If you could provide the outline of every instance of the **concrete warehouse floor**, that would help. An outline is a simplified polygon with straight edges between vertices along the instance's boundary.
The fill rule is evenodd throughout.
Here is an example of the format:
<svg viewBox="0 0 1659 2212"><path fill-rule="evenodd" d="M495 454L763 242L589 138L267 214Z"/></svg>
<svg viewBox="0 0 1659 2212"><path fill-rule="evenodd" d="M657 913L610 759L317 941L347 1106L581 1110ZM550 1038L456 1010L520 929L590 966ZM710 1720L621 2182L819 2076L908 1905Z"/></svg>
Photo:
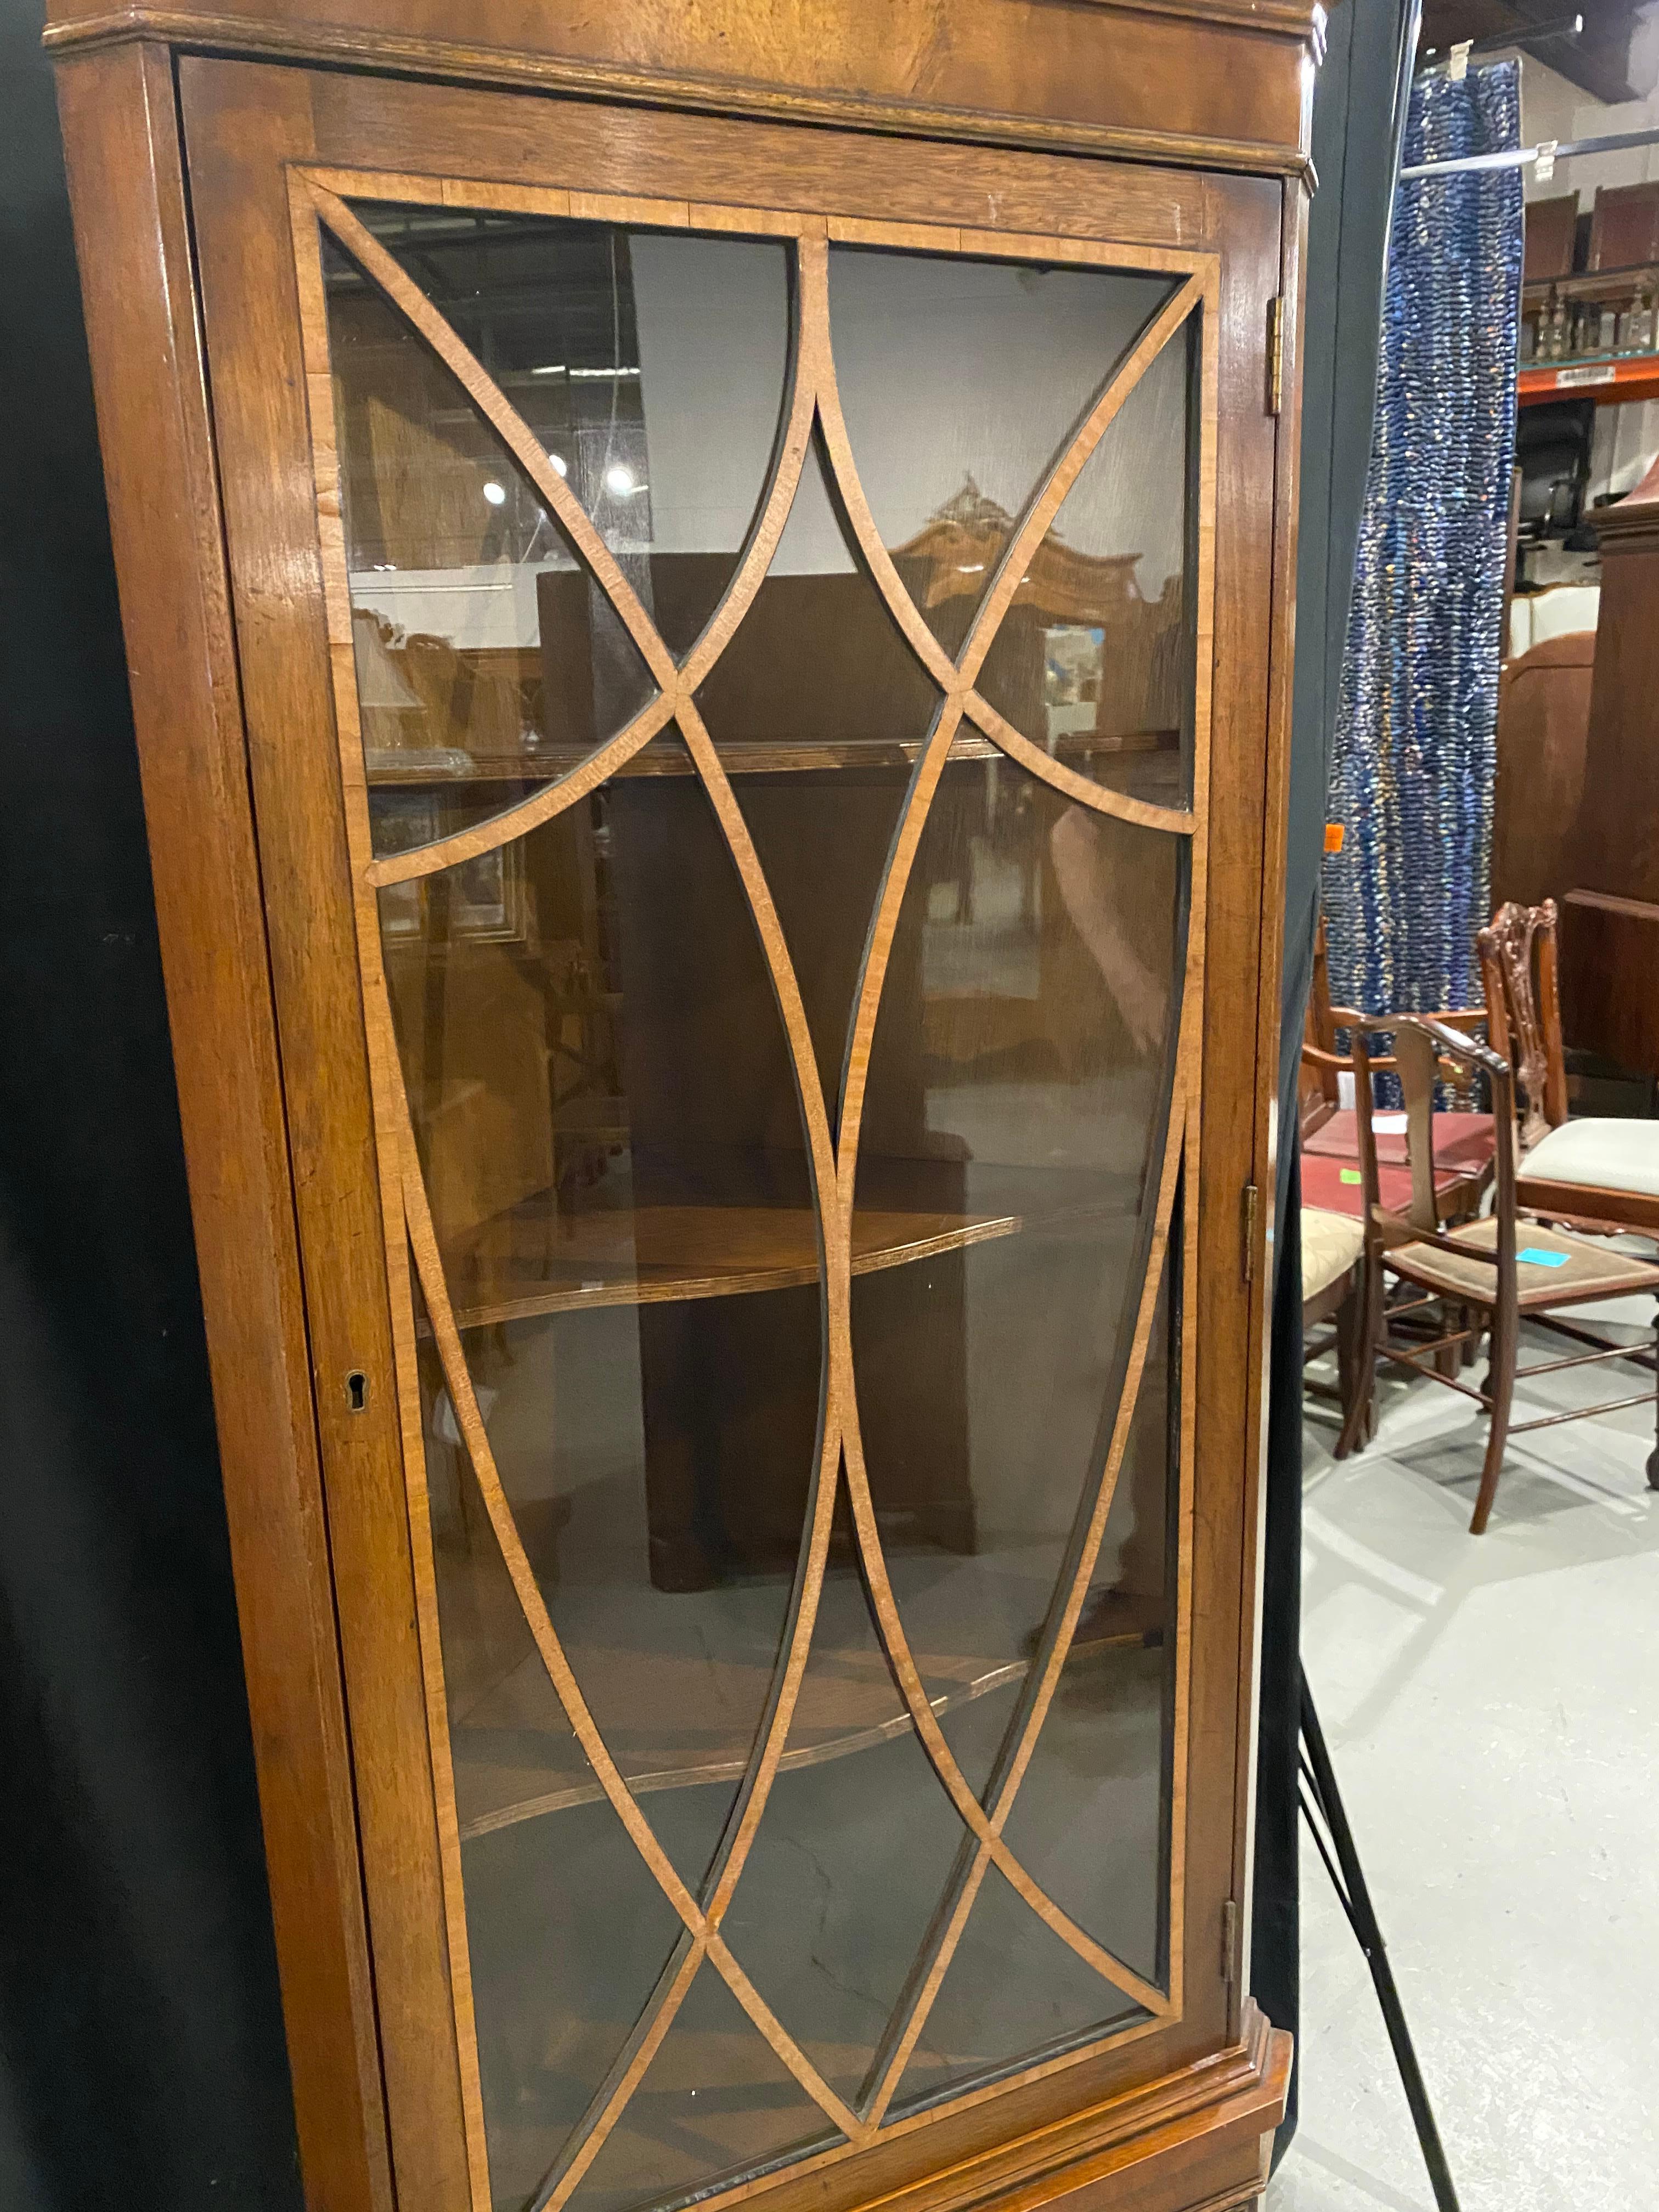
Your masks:
<svg viewBox="0 0 1659 2212"><path fill-rule="evenodd" d="M1511 1441L1489 1533L1467 1534L1485 1437L1479 1409L1438 1386L1402 1376L1382 1382L1376 1442L1339 1467L1328 1456L1334 1430L1316 1412L1308 1430L1304 1651L1309 1673L1465 2212L1654 2212L1659 2206L1659 1494L1647 1489L1643 1466L1655 1437L1650 1407ZM1364 1964L1304 1832L1301 2127L1266 2203L1270 2212L1433 2212L1433 2203ZM1643 1387L1640 1373L1615 1363L1522 1386L1515 1415L1620 1397ZM1595 1310L1651 1344L1652 1303L1644 1298Z"/></svg>

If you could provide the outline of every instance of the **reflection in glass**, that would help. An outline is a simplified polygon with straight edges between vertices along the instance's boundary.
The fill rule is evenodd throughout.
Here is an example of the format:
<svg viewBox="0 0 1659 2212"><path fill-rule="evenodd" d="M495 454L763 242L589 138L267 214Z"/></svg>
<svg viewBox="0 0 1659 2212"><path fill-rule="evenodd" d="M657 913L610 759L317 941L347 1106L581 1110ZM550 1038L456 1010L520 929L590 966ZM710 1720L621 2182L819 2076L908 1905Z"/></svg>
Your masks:
<svg viewBox="0 0 1659 2212"><path fill-rule="evenodd" d="M616 732L652 697L654 684L626 628L514 459L466 392L327 233L325 264L360 707L375 850L391 854L447 836L508 805ZM488 369L592 519L672 652L689 651L726 590L768 482L785 387L788 339L788 250L781 241L662 235L532 218L364 205L358 211Z"/></svg>
<svg viewBox="0 0 1659 2212"><path fill-rule="evenodd" d="M540 216L360 203L354 209L493 377L599 531L677 659L690 649L728 586L769 479L785 393L789 345L789 246L781 240L642 230ZM501 477L498 525L519 562L559 558L563 545L526 484ZM548 587L559 600L574 587Z"/></svg>
<svg viewBox="0 0 1659 2212"><path fill-rule="evenodd" d="M689 1882L701 1880L732 1805L772 1685L815 1462L822 1345L817 1228L793 1075L754 922L706 795L686 766L678 738L662 738L600 791L495 853L421 880L415 929L399 888L382 895L388 988L435 1234L479 1405L551 1620L609 1747L636 1793L652 1796L665 1846ZM588 1793L562 1765L560 1720L541 1663L532 1652L496 1681L470 1724L519 1739L513 1772L471 1773L476 1736L457 1750L464 1819L542 1816Z"/></svg>
<svg viewBox="0 0 1659 2212"><path fill-rule="evenodd" d="M1155 1313L1135 1413L1103 1540L1068 1656L1004 1833L1017 1858L1060 1910L1144 1979L1168 1986L1168 1880L1176 1634L1174 1576L1178 1450L1174 1423L1180 1400L1178 1345L1173 1331L1179 1273L1178 1221Z"/></svg>
<svg viewBox="0 0 1659 2212"><path fill-rule="evenodd" d="M834 1120L847 1037L869 928L914 763L938 711L939 697L866 571L832 492L820 442L813 440L775 556L753 604L698 693L698 706L735 788L796 968L827 1105Z"/></svg>
<svg viewBox="0 0 1659 2212"><path fill-rule="evenodd" d="M994 1867L985 1878L901 2083L896 2118L946 2092L1036 2061L1141 2016L1137 2002L1095 1972L1036 1916Z"/></svg>
<svg viewBox="0 0 1659 2212"><path fill-rule="evenodd" d="M1184 807L1191 790L1192 692L1191 418L1196 324L1189 319L1147 368L1088 459L1031 558L981 672L978 688L990 704L1030 740L1097 782L1154 803Z"/></svg>
<svg viewBox="0 0 1659 2212"><path fill-rule="evenodd" d="M523 2205L561 2152L629 2036L678 1936L679 1923L599 1788L538 1656L460 1437L462 1431L418 1300L419 1359L429 1518L460 1838L468 1942L493 2197L499 2207ZM516 1500L519 1534L538 1577L548 1574L560 1533L557 1501ZM556 1823L520 1816L526 1792L546 1793L552 1782L568 1808ZM556 2033L550 2032L548 1990L561 1991ZM493 1394L485 1385L480 1404L493 1410Z"/></svg>
<svg viewBox="0 0 1659 2212"><path fill-rule="evenodd" d="M879 1556L862 1560L838 1489L821 1592L802 1584L830 1348L822 1227L796 1069L755 911L681 733L672 725L594 792L498 848L379 893L385 975L425 1191L469 1377L532 1580L608 1753L668 1863L695 1894L719 1880L799 1608L818 1607L779 1767L722 1926L734 1955L836 2094L856 2105L882 2075L967 1832L919 1741L872 1620L886 1577L944 1736L976 1793L994 1788L1110 1431L1163 1152L1184 958L1188 845L1072 804L964 723L951 747L888 945L871 934L899 819L939 697L861 567L816 445L766 580L697 699L771 890L833 1122L859 975L874 948L884 978L864 1096L852 1234L854 1371ZM359 686L377 850L425 846L566 772L652 696L641 656L471 401L348 258L331 252L328 275ZM789 247L434 209L362 210L521 411L679 655L726 592L770 472L787 371ZM426 1316L416 1316L434 1568L493 2195L499 2212L532 2203L650 2003L682 1930L576 1740L501 1559ZM1017 512L1170 288L1166 278L936 261L836 249L831 301L847 418L878 524L939 636L957 650ZM1150 1979L1165 1972L1173 1680L1175 1295L1166 1288L1133 1443L1081 1623L1008 1831L1066 1911ZM1185 339L1108 434L1033 562L984 685L1034 743L1146 795L1181 795L1190 726ZM572 2201L595 2212L684 2200L837 2138L708 1963ZM1139 2015L991 1874L903 2080L899 2110ZM1110 714L1060 631L1115 640L1122 680ZM1158 651L1123 642L1161 610Z"/></svg>
<svg viewBox="0 0 1659 2212"><path fill-rule="evenodd" d="M562 771L623 726L655 690L643 659L605 596L587 578L502 443L466 392L399 313L325 236L325 258L358 699L375 850L389 854L434 841L508 806L538 782Z"/></svg>
<svg viewBox="0 0 1659 2212"><path fill-rule="evenodd" d="M781 2021L844 2100L856 2100L922 1942L964 1832L916 1737L876 1636L844 1520L838 1535L785 1759L723 1929L735 1954Z"/></svg>
<svg viewBox="0 0 1659 2212"><path fill-rule="evenodd" d="M710 1965L705 1962L622 2118L570 2198L574 2212L621 2212L635 2204L673 2206L707 2191L718 2176L755 2173L810 2149L824 2148L841 2139L818 2107L786 2069Z"/></svg>
<svg viewBox="0 0 1659 2212"><path fill-rule="evenodd" d="M1026 1669L1115 1401L1116 1376L1139 1294L1137 1253L1156 1193L1184 949L1185 842L1079 808L1008 763L966 762L946 767L905 896L873 1047L859 1170L860 1206L901 1182L977 1227L957 1248L854 1283L854 1340L866 1461L889 1571L926 1686L958 1714L948 1730L975 1789L988 1779L1005 1685Z"/></svg>
<svg viewBox="0 0 1659 2212"><path fill-rule="evenodd" d="M908 254L839 245L830 250L830 307L837 383L855 464L881 536L920 610L954 658L1018 520L1097 394L1174 289L1167 276ZM902 365L895 360L895 331L904 332Z"/></svg>

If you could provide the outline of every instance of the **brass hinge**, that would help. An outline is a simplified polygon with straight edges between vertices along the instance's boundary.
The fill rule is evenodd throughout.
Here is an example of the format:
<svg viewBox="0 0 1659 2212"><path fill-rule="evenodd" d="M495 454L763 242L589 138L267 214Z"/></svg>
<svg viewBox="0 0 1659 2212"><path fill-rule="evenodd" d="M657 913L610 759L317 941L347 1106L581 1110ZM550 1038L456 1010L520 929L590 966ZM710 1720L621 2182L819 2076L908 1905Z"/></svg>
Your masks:
<svg viewBox="0 0 1659 2212"><path fill-rule="evenodd" d="M1237 1901L1230 1899L1224 1902L1222 1911L1221 1966L1224 1984L1230 1990L1237 1980L1239 1923L1239 1908Z"/></svg>
<svg viewBox="0 0 1659 2212"><path fill-rule="evenodd" d="M1243 1279L1248 1285L1254 1281L1255 1255L1259 1197L1258 1188L1253 1182L1245 1184L1241 1194L1241 1230L1242 1242L1241 1261Z"/></svg>
<svg viewBox="0 0 1659 2212"><path fill-rule="evenodd" d="M1267 413L1276 416L1281 412L1283 396L1285 302L1284 295L1273 296L1268 304L1267 348Z"/></svg>

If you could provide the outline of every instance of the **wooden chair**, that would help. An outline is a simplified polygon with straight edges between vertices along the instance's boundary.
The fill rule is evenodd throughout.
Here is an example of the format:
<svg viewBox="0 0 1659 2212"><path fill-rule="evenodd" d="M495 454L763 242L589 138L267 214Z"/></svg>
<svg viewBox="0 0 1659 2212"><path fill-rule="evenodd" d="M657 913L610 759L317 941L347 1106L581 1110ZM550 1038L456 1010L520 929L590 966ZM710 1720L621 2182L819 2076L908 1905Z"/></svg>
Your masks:
<svg viewBox="0 0 1659 2212"><path fill-rule="evenodd" d="M1659 1237L1659 1121L1632 1118L1569 1118L1558 981L1558 911L1553 899L1534 908L1506 903L1476 939L1486 996L1489 1042L1513 1069L1519 1108L1517 1199L1522 1207L1557 1219ZM1630 978L1631 988L1651 988L1651 979Z"/></svg>
<svg viewBox="0 0 1659 2212"><path fill-rule="evenodd" d="M1304 1205L1301 1218L1301 1249L1304 1297L1304 1365L1335 1349L1341 1424L1334 1455L1340 1458L1369 1437L1365 1424L1353 1421L1354 1410L1363 1391L1369 1402L1369 1381L1374 1364L1369 1338L1369 1316L1365 1297L1364 1224L1353 1215ZM1332 1324L1330 1334L1314 1334L1327 1321Z"/></svg>
<svg viewBox="0 0 1659 2212"><path fill-rule="evenodd" d="M1338 1036L1367 1018L1331 1003L1324 919L1318 925L1303 1054L1300 1124L1304 1148L1304 1201L1357 1215L1363 1210L1358 1173L1358 1144L1355 1111L1340 1104L1340 1076L1354 1069L1352 1057L1338 1051ZM1492 1116L1464 1107L1442 1112L1437 1121L1437 1186L1442 1220L1455 1219L1476 1209L1490 1175L1494 1142ZM1382 1175L1384 1203L1403 1205L1410 1188L1405 1134L1394 1131L1377 1133L1377 1155ZM1486 1011L1453 1009L1425 1016L1459 1030L1486 1024ZM1370 1063L1374 1074L1394 1070L1393 1058L1374 1054ZM1389 1018L1377 1016L1373 1026L1388 1029Z"/></svg>
<svg viewBox="0 0 1659 2212"><path fill-rule="evenodd" d="M1524 1218L1518 1201L1513 1076L1508 1060L1489 1048L1425 1018L1395 1015L1383 1023L1356 1024L1352 1037L1360 1098L1368 1096L1371 1075L1365 1032L1386 1025L1395 1036L1395 1056L1407 1099L1413 1194L1404 1213L1381 1200L1377 1154L1367 1116L1358 1121L1366 1214L1365 1297L1376 1320L1375 1352L1382 1358L1474 1399L1491 1416L1488 1442L1471 1533L1486 1529L1509 1436L1659 1400L1656 1390L1511 1425L1510 1410L1516 1380L1619 1358L1655 1372L1659 1362L1651 1353L1608 1343L1580 1326L1555 1318L1557 1310L1659 1289L1659 1266ZM1493 1212L1448 1231L1441 1226L1435 1200L1433 1089L1447 1059L1486 1073L1492 1083L1496 1133ZM1522 1369L1517 1367L1519 1326L1522 1317L1584 1349ZM1490 1329L1489 1362L1484 1388L1476 1389L1436 1361L1437 1355L1469 1342ZM1430 1307L1461 1323L1424 1343L1398 1341L1391 1325ZM1385 1296L1385 1270L1420 1295L1389 1307ZM1659 1489L1658 1443L1645 1468L1650 1485Z"/></svg>

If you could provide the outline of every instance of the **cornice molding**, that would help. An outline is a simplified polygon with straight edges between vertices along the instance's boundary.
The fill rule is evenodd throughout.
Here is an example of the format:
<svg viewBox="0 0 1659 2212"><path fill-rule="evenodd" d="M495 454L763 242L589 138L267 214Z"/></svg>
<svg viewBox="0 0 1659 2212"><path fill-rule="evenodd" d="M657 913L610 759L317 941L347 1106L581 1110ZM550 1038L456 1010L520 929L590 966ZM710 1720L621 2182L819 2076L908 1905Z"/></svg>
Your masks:
<svg viewBox="0 0 1659 2212"><path fill-rule="evenodd" d="M254 17L150 5L137 1L105 14L62 19L47 26L42 43L58 58L140 41L204 53L355 67L395 75L823 125L884 134L1132 159L1180 167L1308 178L1312 166L1307 151L1294 143L1220 137L936 104L906 95L873 94L616 64L592 58L453 41L320 21L283 25ZM1324 10L1297 0L1040 0L1040 4L1095 9L1103 15L1176 17L1304 45L1316 61L1323 49Z"/></svg>

